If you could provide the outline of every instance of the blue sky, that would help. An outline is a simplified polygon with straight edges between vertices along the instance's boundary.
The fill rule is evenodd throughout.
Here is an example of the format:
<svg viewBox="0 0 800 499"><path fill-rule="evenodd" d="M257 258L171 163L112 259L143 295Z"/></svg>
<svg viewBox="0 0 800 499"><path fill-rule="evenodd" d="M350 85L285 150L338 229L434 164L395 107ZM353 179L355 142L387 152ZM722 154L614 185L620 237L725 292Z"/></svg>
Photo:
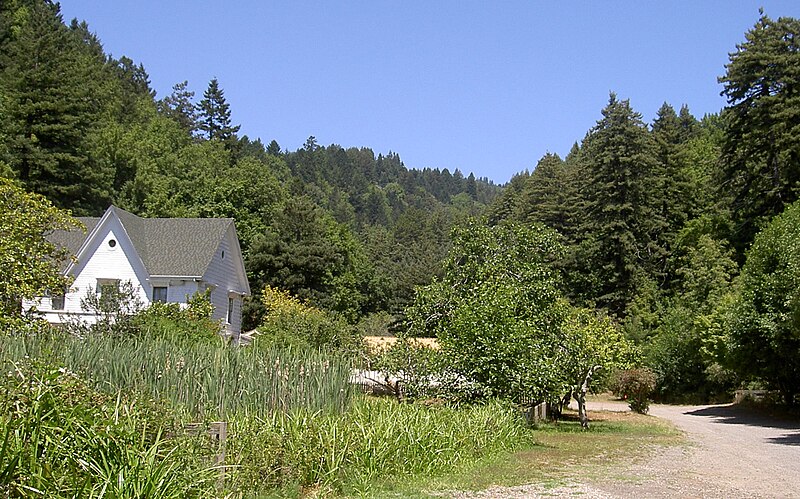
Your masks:
<svg viewBox="0 0 800 499"><path fill-rule="evenodd" d="M724 74L728 56L758 19L761 5L770 17L800 16L800 1L638 1L576 2L431 0L274 1L61 0L63 18L86 20L109 53L143 63L160 98L169 94L174 84L186 80L199 99L211 78L217 77L243 134L268 142L275 138L283 149L296 150L313 134L319 143L371 148L377 153L398 152L408 168L455 168L502 183L521 170L532 169L546 151L564 155L596 122L611 90L627 100L649 123L664 100L678 109L684 103L698 117L719 111L725 104L716 78Z"/></svg>

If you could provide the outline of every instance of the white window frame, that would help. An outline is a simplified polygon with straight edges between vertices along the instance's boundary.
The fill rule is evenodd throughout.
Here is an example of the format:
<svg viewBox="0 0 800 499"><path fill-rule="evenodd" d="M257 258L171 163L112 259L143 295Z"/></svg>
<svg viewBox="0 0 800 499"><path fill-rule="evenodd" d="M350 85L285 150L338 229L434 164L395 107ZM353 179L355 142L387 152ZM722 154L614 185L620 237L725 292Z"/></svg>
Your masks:
<svg viewBox="0 0 800 499"><path fill-rule="evenodd" d="M97 281L96 293L100 296L102 296L102 291L103 287L112 286L116 286L117 290L119 290L120 283L120 279L108 278L98 278Z"/></svg>

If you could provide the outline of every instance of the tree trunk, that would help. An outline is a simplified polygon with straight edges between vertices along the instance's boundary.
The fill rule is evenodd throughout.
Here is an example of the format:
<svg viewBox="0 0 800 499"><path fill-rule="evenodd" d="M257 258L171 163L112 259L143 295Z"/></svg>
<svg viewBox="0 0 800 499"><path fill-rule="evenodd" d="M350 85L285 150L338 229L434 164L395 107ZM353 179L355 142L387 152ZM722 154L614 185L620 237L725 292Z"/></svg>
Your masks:
<svg viewBox="0 0 800 499"><path fill-rule="evenodd" d="M585 403L585 399L588 389L589 383L594 373L602 367L600 366L594 366L588 370L583 378L580 388L573 393L573 396L578 404L578 412L580 423L583 429L589 429L589 421Z"/></svg>

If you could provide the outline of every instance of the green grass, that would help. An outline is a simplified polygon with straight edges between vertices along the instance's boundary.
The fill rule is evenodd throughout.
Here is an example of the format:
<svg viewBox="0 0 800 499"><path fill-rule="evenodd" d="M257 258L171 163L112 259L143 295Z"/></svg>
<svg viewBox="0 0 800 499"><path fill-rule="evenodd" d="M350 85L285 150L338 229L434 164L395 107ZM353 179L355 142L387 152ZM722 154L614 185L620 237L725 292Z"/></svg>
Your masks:
<svg viewBox="0 0 800 499"><path fill-rule="evenodd" d="M372 497L435 497L437 492L452 490L481 490L493 486L511 486L535 483L546 486L557 486L572 478L588 479L605 477L614 472L615 465L645 458L654 447L677 445L683 442L682 434L669 424L653 417L630 413L593 412L591 429L582 431L574 414L567 413L565 421L541 425L532 431L532 441L522 449L491 454L463 465L447 475L430 478L420 476L413 480L388 481Z"/></svg>
<svg viewBox="0 0 800 499"><path fill-rule="evenodd" d="M277 488L289 496L309 491L366 495L377 493L385 482L422 476L438 476L483 457L521 448L530 443L531 433L513 407L498 402L457 409L443 406L437 407L398 403L392 400L364 399L342 415L298 413L274 417L267 421L240 420L235 422L232 431L237 436L231 440L231 451L238 459L234 480L239 484L239 492L256 491L264 493Z"/></svg>

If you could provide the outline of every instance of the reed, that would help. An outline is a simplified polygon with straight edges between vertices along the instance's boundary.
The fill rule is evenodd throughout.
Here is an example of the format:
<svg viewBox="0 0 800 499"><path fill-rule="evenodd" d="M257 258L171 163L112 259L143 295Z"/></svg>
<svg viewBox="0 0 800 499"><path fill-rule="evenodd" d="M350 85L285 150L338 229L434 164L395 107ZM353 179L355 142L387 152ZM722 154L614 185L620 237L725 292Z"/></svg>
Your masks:
<svg viewBox="0 0 800 499"><path fill-rule="evenodd" d="M514 407L497 402L459 408L398 403L392 400L377 400L354 394L349 384L350 359L334 353L287 349L244 349L164 338L115 338L92 336L81 340L55 335L31 337L9 337L0 342L0 360L16 381L6 387L4 407L13 407L23 391L25 400L39 401L24 413L31 431L20 433L20 420L4 419L0 427L6 442L0 449L0 483L30 486L44 491L87 496L170 496L168 483L178 483L183 496L202 495L215 487L208 482L213 452L206 437L190 445L180 438L182 424L189 419L206 423L219 418L229 422L225 465L227 469L223 493L235 497L278 493L320 493L371 494L385 482L447 473L460 465L531 443L532 433ZM25 383L13 370L21 363L37 363L54 377L47 392L58 396L42 397L34 389L43 383ZM71 370L87 389L77 405L70 391L59 384ZM75 455L67 464L43 463L36 457L42 455ZM207 477L193 488L192 476ZM16 481L20 468L30 480ZM9 449L23 450L18 459Z"/></svg>
<svg viewBox="0 0 800 499"><path fill-rule="evenodd" d="M275 489L320 489L324 492L344 492L365 493L382 482L422 475L429 476L446 473L461 465L479 458L514 449L531 442L531 432L514 407L496 402L480 406L458 408L400 404L390 400L365 399L357 402L343 415L330 415L300 411L284 415L276 415L266 420L236 419L231 424L230 455L236 459L232 482L239 490L268 492Z"/></svg>
<svg viewBox="0 0 800 499"><path fill-rule="evenodd" d="M315 411L341 413L349 406L353 391L349 383L350 362L345 356L334 353L286 348L264 348L260 349L234 348L215 344L182 342L157 336L126 338L95 336L79 339L64 335L44 335L33 337L6 338L0 347L4 361L15 361L25 357L44 359L80 374L100 389L112 393L121 391L137 393L157 401L165 401L184 410L190 417L200 420L229 419L236 415L265 417L274 413L283 413L298 409Z"/></svg>

